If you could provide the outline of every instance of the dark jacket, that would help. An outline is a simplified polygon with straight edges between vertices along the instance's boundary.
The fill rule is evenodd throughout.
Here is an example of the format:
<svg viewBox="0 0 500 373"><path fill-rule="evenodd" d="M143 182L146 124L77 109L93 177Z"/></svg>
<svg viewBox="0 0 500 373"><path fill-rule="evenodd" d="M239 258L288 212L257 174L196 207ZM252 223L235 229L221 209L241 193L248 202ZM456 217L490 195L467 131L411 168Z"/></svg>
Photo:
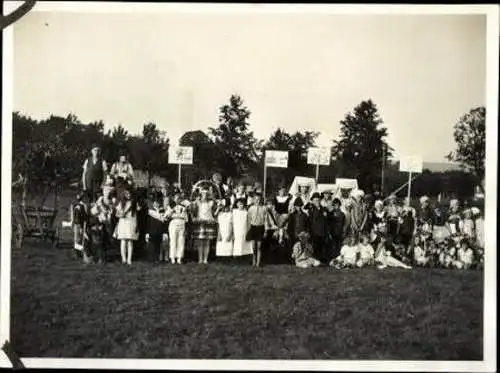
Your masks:
<svg viewBox="0 0 500 373"><path fill-rule="evenodd" d="M303 231L310 233L310 229L308 216L301 210L299 211L293 211L289 216L287 220L288 236L293 240L297 239L299 233Z"/></svg>
<svg viewBox="0 0 500 373"><path fill-rule="evenodd" d="M92 157L88 157L87 161L85 173L85 182L88 189L94 188L99 188L103 182L104 178L103 160L99 157L96 163L94 165Z"/></svg>
<svg viewBox="0 0 500 373"><path fill-rule="evenodd" d="M326 221L327 231L330 239L342 239L346 233L346 217L344 213L339 209L335 210L327 211Z"/></svg>
<svg viewBox="0 0 500 373"><path fill-rule="evenodd" d="M325 237L327 232L326 219L326 210L321 207L317 207L311 203L309 210L309 224L312 235L318 237Z"/></svg>

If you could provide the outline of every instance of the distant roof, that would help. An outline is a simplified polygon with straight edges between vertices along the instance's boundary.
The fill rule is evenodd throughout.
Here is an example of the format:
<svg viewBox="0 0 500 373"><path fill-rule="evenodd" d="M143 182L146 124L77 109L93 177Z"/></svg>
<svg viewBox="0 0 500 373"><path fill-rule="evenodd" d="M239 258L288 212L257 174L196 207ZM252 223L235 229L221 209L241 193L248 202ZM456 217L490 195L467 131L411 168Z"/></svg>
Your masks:
<svg viewBox="0 0 500 373"><path fill-rule="evenodd" d="M423 162L423 170L427 169L432 172L439 172L454 171L458 171L462 170L461 166L460 165L456 163L446 162Z"/></svg>
<svg viewBox="0 0 500 373"><path fill-rule="evenodd" d="M423 170L428 170L431 172L438 172L457 171L461 171L463 170L459 164L458 163L446 162L425 162L424 160L423 165ZM397 160L392 163L392 164L399 168L399 161Z"/></svg>

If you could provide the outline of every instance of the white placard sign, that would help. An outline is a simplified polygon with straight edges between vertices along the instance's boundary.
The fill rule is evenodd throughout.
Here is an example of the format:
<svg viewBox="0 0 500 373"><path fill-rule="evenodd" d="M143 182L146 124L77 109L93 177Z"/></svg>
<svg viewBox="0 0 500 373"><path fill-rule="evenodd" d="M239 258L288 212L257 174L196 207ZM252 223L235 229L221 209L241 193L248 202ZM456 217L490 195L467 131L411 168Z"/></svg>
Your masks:
<svg viewBox="0 0 500 373"><path fill-rule="evenodd" d="M265 153L265 163L266 167L274 167L287 168L288 166L288 151L282 151L266 150Z"/></svg>
<svg viewBox="0 0 500 373"><path fill-rule="evenodd" d="M420 173L422 172L423 166L423 161L421 157L417 156L405 156L401 157L400 162L399 171L403 172Z"/></svg>
<svg viewBox="0 0 500 373"><path fill-rule="evenodd" d="M193 164L193 148L188 146L169 146L169 164Z"/></svg>
<svg viewBox="0 0 500 373"><path fill-rule="evenodd" d="M320 165L330 165L331 155L331 149L328 147L318 147L314 148L309 148L307 158L307 163L309 164Z"/></svg>

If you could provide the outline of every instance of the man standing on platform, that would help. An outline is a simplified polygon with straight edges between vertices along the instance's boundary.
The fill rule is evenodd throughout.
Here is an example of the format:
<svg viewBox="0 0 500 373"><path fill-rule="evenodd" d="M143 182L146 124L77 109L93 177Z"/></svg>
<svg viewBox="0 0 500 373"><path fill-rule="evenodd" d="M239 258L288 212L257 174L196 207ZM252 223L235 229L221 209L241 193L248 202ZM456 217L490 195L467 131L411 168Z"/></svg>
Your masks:
<svg viewBox="0 0 500 373"><path fill-rule="evenodd" d="M97 201L97 195L100 190L105 178L105 175L107 171L107 166L106 161L102 159L101 153L101 149L96 146L91 149L91 156L85 160L83 167L82 182L83 186L83 190L88 192L93 202Z"/></svg>

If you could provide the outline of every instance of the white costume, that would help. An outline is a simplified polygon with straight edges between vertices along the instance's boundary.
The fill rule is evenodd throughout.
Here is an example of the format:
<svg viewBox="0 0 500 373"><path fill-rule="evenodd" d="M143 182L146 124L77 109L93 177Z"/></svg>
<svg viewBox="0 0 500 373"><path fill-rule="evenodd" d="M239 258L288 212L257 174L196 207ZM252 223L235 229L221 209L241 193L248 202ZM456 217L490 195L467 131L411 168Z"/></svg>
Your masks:
<svg viewBox="0 0 500 373"><path fill-rule="evenodd" d="M219 231L218 238L216 245L216 256L233 256L233 242L232 238L233 232L233 214L230 212L221 212L218 216L218 227Z"/></svg>
<svg viewBox="0 0 500 373"><path fill-rule="evenodd" d="M359 250L358 248L360 258L357 262L357 266L360 267L364 266L371 263L374 259L374 250L372 245L370 244L365 245L363 244L359 244Z"/></svg>
<svg viewBox="0 0 500 373"><path fill-rule="evenodd" d="M246 236L249 228L247 218L247 210L233 209L233 230L234 234L233 251L233 256L238 256L249 255L253 253L250 244L246 239Z"/></svg>

